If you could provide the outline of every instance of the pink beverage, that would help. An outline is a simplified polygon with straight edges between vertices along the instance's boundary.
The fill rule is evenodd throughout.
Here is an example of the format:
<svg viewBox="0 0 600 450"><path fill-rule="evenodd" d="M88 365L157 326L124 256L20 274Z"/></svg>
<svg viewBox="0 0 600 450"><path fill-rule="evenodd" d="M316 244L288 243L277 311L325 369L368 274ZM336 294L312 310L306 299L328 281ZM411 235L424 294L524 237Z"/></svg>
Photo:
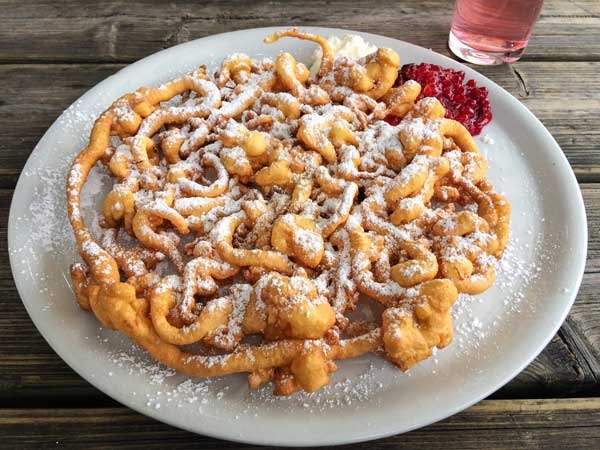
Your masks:
<svg viewBox="0 0 600 450"><path fill-rule="evenodd" d="M542 8L543 0L456 0L449 40L449 47L455 54L464 60L478 64L498 64L517 61L522 55L528 42L536 20Z"/></svg>

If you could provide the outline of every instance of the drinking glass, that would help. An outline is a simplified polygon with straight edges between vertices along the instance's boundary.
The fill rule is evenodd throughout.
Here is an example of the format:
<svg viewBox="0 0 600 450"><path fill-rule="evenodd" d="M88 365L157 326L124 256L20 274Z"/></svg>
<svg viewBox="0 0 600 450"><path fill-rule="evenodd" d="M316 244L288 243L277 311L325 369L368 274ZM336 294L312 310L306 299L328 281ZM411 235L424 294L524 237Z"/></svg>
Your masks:
<svg viewBox="0 0 600 450"><path fill-rule="evenodd" d="M528 43L532 30L542 8L543 0L456 0L449 39L449 47L454 54L467 61L477 64L490 65L515 62L521 57Z"/></svg>

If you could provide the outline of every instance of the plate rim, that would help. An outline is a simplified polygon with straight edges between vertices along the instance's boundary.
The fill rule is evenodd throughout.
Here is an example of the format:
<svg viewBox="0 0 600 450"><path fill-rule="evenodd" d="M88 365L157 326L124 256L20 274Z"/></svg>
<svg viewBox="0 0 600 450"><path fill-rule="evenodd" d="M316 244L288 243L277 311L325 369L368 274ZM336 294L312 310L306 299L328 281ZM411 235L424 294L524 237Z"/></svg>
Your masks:
<svg viewBox="0 0 600 450"><path fill-rule="evenodd" d="M441 412L430 414L429 418L421 423L403 428L399 426L382 431L372 431L368 428L350 437L341 437L333 436L326 440L304 440L293 442L265 437L261 439L247 439L237 435L215 430L201 430L179 423L171 416L165 416L153 409L145 409L128 398L118 398L100 386L98 380L81 373L75 358L64 352L57 351L56 344L52 342L34 319L34 315L23 298L20 278L15 275L15 259L14 242L16 223L14 210L16 193L23 188L26 168L39 148L39 143L44 140L50 131L60 120L68 109L64 110L49 127L33 149L22 169L14 189L9 212L7 235L9 260L14 281L21 301L35 327L55 353L73 370L87 382L114 400L139 413L171 426L198 434L235 442L264 445L280 445L294 447L309 445L338 445L362 442L404 433L430 425L462 411L485 398L506 384L516 376L543 351L562 325L571 309L581 285L585 271L585 264L587 260L588 240L587 217L581 189L572 168L558 143L540 120L522 103L494 81L459 61L429 49L392 37L348 29L314 26L298 26L302 30L325 35L355 33L366 38L372 37L392 40L419 52L430 52L453 64L459 64L466 75L482 77L490 84L501 91L513 108L519 109L536 123L537 127L544 135L544 140L551 145L567 171L568 183L574 183L578 192L574 208L579 216L577 233L581 240L581 256L576 263L577 277L572 277L577 288L563 294L569 300L564 303L560 317L550 326L546 326L547 334L536 350L518 364L501 380L482 389L480 393ZM118 75L134 69L143 62L178 48L209 39L230 39L235 35L250 33L263 32L265 36L270 32L297 26L281 25L275 26L242 29L201 37L152 53L124 67L94 85L70 104L73 105Z"/></svg>

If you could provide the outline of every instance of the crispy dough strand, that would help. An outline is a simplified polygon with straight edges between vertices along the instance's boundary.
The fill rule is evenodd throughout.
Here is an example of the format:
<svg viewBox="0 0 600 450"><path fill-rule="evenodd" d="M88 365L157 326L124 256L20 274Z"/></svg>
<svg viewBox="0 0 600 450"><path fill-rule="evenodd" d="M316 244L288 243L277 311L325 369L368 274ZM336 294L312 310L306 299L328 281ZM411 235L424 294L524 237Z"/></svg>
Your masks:
<svg viewBox="0 0 600 450"><path fill-rule="evenodd" d="M324 37L299 31L297 28L287 30L283 30L272 34L264 39L264 43L272 43L276 42L283 37L293 37L314 42L318 44L321 48L323 53L320 70L318 76L321 77L328 73L332 70L335 57L330 45L328 41Z"/></svg>
<svg viewBox="0 0 600 450"><path fill-rule="evenodd" d="M119 274L117 264L109 254L96 243L84 222L80 207L80 197L83 186L93 165L101 158L109 144L110 129L113 119L113 111L108 111L97 120L92 130L89 144L75 159L70 169L67 181L67 209L70 222L75 235L78 251L90 269L91 275L98 283L107 284L119 281Z"/></svg>

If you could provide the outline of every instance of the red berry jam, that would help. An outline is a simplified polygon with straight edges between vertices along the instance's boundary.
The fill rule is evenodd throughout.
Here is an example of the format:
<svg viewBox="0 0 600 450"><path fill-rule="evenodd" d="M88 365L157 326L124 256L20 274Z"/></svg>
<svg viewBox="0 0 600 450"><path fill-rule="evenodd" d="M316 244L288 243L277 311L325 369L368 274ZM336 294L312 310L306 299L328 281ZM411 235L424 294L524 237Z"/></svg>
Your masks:
<svg viewBox="0 0 600 450"><path fill-rule="evenodd" d="M404 65L400 70L396 86L409 80L415 80L421 85L422 90L418 100L424 97L436 97L442 104L446 111L446 117L456 120L464 125L473 136L480 134L483 127L491 121L492 115L486 87L477 87L474 80L469 80L464 84L465 72L456 70L443 68L437 65L423 63ZM398 118L390 116L385 120L394 125L400 122Z"/></svg>

